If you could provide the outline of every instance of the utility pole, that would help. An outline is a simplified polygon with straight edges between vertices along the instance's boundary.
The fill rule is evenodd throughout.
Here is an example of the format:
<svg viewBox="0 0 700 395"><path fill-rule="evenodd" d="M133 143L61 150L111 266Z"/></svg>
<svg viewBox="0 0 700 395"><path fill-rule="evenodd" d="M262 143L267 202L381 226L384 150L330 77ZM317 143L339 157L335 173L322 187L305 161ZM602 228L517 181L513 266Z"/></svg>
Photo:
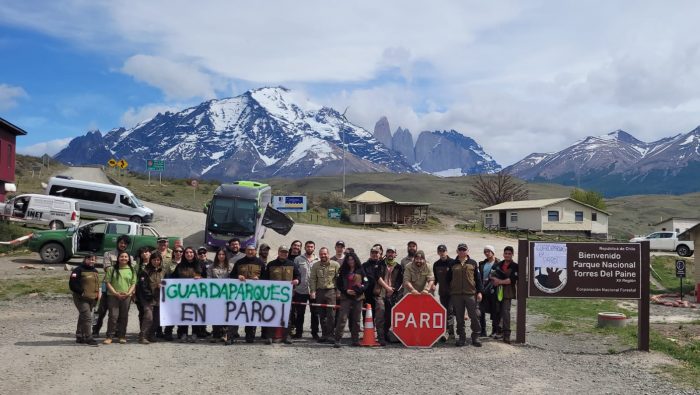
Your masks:
<svg viewBox="0 0 700 395"><path fill-rule="evenodd" d="M346 148L347 150L345 139L346 141L346 127L347 126L343 125L342 130L343 136L342 134L343 154L343 163L342 194L342 198L345 198L346 188ZM341 115L346 122L348 121L345 115L349 107L348 105L344 111L342 115Z"/></svg>

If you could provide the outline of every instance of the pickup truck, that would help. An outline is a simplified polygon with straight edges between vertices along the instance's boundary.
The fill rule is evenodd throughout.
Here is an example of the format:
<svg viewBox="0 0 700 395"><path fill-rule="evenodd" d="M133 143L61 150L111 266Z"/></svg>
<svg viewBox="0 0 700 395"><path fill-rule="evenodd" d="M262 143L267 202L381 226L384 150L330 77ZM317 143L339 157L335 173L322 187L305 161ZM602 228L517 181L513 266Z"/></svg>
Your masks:
<svg viewBox="0 0 700 395"><path fill-rule="evenodd" d="M140 247L147 246L155 248L157 244L157 238L161 236L157 230L151 226L134 222L110 220L96 220L80 226L59 230L50 230L34 232L29 240L28 247L31 251L39 253L42 262L52 264L69 261L73 256L83 256L90 252L101 256L107 251L116 249L116 240L121 235L129 235L132 239L127 251L134 256ZM174 248L176 244L182 244L182 237L168 237L170 249Z"/></svg>
<svg viewBox="0 0 700 395"><path fill-rule="evenodd" d="M678 240L678 232L666 231L661 231L657 232L654 232L646 236L640 236L632 238L630 242L650 241L650 250L670 251L674 251L679 255L683 257L687 257L692 255L694 251L694 242L689 240Z"/></svg>

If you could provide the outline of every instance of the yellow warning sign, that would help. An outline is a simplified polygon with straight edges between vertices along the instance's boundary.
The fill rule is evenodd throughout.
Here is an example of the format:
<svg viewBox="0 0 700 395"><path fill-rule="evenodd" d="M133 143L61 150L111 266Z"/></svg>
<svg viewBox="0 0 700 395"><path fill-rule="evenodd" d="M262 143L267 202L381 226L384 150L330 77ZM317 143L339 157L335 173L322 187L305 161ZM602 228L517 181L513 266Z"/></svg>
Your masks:
<svg viewBox="0 0 700 395"><path fill-rule="evenodd" d="M108 165L111 167L115 167L117 165L117 161L115 159L111 159L108 161Z"/></svg>
<svg viewBox="0 0 700 395"><path fill-rule="evenodd" d="M117 164L121 169L124 169L128 167L128 163L125 159L121 159Z"/></svg>

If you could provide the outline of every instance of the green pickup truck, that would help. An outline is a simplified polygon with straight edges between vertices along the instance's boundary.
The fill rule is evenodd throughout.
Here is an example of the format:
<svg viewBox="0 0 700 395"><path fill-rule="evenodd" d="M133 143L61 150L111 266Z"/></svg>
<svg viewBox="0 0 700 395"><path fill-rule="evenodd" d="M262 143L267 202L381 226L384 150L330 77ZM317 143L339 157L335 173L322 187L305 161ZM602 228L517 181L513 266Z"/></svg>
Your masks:
<svg viewBox="0 0 700 395"><path fill-rule="evenodd" d="M152 226L126 221L98 220L76 227L59 230L35 231L29 241L28 246L31 251L39 253L42 262L52 264L69 261L73 256L83 256L90 252L101 256L107 251L116 249L116 240L121 235L129 235L132 241L128 249L129 253L134 256L140 247L147 246L155 248L157 244L157 238L162 236ZM174 248L176 243L182 244L182 237L168 237L170 249Z"/></svg>

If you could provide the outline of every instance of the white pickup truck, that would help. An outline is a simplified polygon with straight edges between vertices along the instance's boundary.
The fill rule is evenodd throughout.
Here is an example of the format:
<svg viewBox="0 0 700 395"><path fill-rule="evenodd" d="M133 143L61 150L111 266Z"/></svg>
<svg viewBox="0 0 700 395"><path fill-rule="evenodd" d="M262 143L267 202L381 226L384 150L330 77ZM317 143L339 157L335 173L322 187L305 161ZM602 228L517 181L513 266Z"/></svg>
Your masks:
<svg viewBox="0 0 700 395"><path fill-rule="evenodd" d="M694 251L694 242L689 240L678 240L678 232L664 231L658 231L645 236L633 237L629 242L639 242L648 240L650 243L650 250L670 251L674 251L679 255L685 257L691 256Z"/></svg>

